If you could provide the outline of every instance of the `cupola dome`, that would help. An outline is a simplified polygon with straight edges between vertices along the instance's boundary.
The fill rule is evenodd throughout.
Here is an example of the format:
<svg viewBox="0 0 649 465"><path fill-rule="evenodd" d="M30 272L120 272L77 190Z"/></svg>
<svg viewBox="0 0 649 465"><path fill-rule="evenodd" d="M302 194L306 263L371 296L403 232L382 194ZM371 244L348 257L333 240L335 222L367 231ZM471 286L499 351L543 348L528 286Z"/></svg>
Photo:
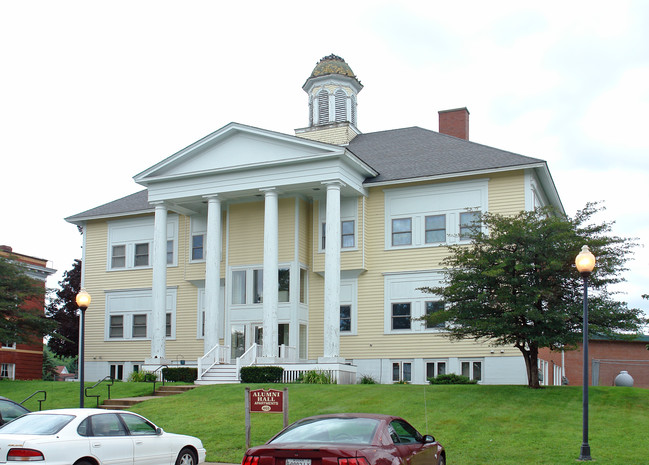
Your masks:
<svg viewBox="0 0 649 465"><path fill-rule="evenodd" d="M357 122L357 95L363 87L345 60L339 56L332 54L322 58L316 65L311 74L303 86L303 90L309 95L309 127L320 127L325 125L346 123L356 126Z"/></svg>

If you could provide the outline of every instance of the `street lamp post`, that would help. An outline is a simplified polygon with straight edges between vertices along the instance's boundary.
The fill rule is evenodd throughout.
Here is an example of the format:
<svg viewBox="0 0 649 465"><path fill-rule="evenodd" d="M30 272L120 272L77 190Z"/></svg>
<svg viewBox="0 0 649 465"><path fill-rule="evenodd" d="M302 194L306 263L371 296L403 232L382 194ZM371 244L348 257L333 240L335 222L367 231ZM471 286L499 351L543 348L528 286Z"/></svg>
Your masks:
<svg viewBox="0 0 649 465"><path fill-rule="evenodd" d="M80 387L80 402L79 404L80 408L84 408L84 378L85 374L84 357L85 346L84 342L85 334L85 312L90 304L91 300L90 294L88 293L82 288L75 298L80 311L80 326L79 349L79 357L78 364Z"/></svg>
<svg viewBox="0 0 649 465"><path fill-rule="evenodd" d="M583 436L579 459L583 461L591 460L590 449L588 441L588 387L589 383L588 374L588 362L589 358L588 353L588 279L594 268L595 264L595 257L590 251L587 245L584 245L575 260L576 266L583 279Z"/></svg>

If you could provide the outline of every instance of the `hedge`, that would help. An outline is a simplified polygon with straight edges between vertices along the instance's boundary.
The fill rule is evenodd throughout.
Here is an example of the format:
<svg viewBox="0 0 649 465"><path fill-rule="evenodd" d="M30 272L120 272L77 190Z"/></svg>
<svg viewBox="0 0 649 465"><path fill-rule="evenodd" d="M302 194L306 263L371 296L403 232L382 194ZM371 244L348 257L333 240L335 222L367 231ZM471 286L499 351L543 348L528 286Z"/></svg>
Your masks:
<svg viewBox="0 0 649 465"><path fill-rule="evenodd" d="M281 381L284 369L282 367L272 366L251 366L247 367L242 367L240 371L241 383L278 383Z"/></svg>

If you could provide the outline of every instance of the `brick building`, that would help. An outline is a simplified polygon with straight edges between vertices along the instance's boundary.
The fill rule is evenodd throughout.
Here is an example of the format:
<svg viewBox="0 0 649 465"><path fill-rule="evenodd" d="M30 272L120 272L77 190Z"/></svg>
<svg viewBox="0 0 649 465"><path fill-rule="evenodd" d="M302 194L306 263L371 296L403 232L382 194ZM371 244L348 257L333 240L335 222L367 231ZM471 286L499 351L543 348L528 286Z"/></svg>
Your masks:
<svg viewBox="0 0 649 465"><path fill-rule="evenodd" d="M649 388L649 351L647 347L649 343L649 335L645 335L632 340L618 340L602 337L594 337L589 340L590 377L589 385L614 386L615 377L622 371L626 371L634 378L634 387ZM548 385L561 385L561 376L566 376L569 385L581 386L583 377L583 354L580 343L578 349L569 351L551 351L546 348L539 350L540 369L544 379L543 384Z"/></svg>
<svg viewBox="0 0 649 465"><path fill-rule="evenodd" d="M41 339L36 338L32 344L23 344L10 341L0 341L0 378L17 379L42 379L43 344ZM0 248L0 256L24 264L27 275L43 284L41 285L45 288L47 277L57 271L47 267L47 260L13 252L11 247L2 244ZM24 309L37 309L44 312L44 297L41 299L28 301L25 305Z"/></svg>

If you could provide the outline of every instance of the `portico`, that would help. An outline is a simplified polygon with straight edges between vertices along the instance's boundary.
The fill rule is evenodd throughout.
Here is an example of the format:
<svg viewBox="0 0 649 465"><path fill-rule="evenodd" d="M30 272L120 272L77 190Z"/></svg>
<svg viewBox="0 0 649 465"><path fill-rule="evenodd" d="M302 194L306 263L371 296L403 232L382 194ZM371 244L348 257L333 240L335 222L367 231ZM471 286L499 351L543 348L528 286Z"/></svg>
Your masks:
<svg viewBox="0 0 649 465"><path fill-rule="evenodd" d="M250 322L259 321L254 341L261 341L259 362L273 363L289 356L288 352L280 353L279 329L286 330L278 321L279 301L286 302L289 298L279 295L280 275L294 284L288 291L293 296L291 305L282 304L282 320L290 332L286 335L295 351L305 333L301 333L297 316L300 305L308 315L308 302L298 303L300 280L306 278L297 259L286 264L279 261L279 199L294 199L311 203L315 201L324 204L326 228L323 232L326 238L341 238L341 196L360 198L366 194L362 184L363 180L374 173L372 169L343 148L232 123L193 145L135 177L135 181L147 187L150 202L155 204L154 235L152 261L152 311L151 358L146 364L165 363L165 326L167 283L168 213L172 212L193 217L206 216L206 231L204 235L204 353L215 350L214 360L233 360L235 353L231 344L232 324L242 316L237 306L242 302L221 294L222 289L234 293L233 288L241 285L230 281L240 275L229 273L230 263L222 259L229 254L223 219L230 205L263 201L263 254L261 272L254 272L255 285L263 288L263 293L257 300L263 308L259 316L252 310L248 311ZM340 362L340 307L341 239L324 241L324 330L322 354L317 361L324 363ZM245 160L235 159L228 155L234 145L239 153L248 154ZM295 249L307 232L296 229ZM245 347L249 347L254 336L248 333ZM268 153L274 149L276 156L268 161ZM254 154L263 154L264 158L256 159ZM251 266L258 262L251 259ZM294 353L290 358L299 359Z"/></svg>

